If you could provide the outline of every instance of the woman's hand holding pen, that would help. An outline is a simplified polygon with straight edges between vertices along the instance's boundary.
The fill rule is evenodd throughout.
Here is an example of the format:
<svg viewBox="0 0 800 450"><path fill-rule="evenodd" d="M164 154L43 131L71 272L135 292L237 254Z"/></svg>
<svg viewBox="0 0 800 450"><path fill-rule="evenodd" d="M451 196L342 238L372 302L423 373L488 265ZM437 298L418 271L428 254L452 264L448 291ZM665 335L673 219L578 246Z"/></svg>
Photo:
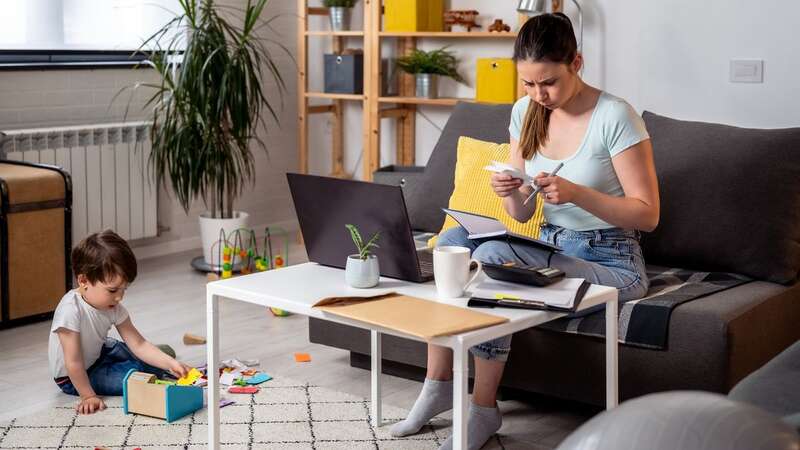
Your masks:
<svg viewBox="0 0 800 450"><path fill-rule="evenodd" d="M490 183L496 195L502 198L510 196L521 187L523 183L521 179L515 178L510 175L502 173L493 173L491 177L491 181Z"/></svg>
<svg viewBox="0 0 800 450"><path fill-rule="evenodd" d="M560 204L572 202L579 186L559 176L552 176L545 172L540 172L534 179L534 184L541 188L539 192L545 202L551 204Z"/></svg>

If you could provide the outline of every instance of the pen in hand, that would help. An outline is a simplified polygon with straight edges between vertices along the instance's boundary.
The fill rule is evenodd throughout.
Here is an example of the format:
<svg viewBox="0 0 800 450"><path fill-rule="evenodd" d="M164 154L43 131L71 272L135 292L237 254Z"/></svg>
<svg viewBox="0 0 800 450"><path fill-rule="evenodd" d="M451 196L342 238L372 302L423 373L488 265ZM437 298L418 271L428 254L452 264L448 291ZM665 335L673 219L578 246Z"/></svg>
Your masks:
<svg viewBox="0 0 800 450"><path fill-rule="evenodd" d="M531 194L523 201L523 205L525 205L540 191L542 187L537 185L537 186ZM564 163L560 162L555 168L548 176L555 176L559 170L563 167Z"/></svg>

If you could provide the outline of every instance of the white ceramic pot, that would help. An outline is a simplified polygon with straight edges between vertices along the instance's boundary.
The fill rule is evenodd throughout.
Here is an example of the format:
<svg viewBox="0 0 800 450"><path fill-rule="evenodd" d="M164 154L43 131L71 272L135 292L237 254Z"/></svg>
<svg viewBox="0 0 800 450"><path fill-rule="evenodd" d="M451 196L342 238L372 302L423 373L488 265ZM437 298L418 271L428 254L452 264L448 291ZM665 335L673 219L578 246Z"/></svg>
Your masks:
<svg viewBox="0 0 800 450"><path fill-rule="evenodd" d="M230 235L232 231L241 228L247 228L249 215L247 212L234 211L234 217L228 219L214 218L210 217L211 213L205 212L199 216L200 229L203 248L203 254L205 262L216 269L220 260L220 254L221 248L217 243L220 237L220 228L225 231L226 236Z"/></svg>
<svg viewBox="0 0 800 450"><path fill-rule="evenodd" d="M358 255L351 255L347 258L345 273L345 278L348 285L355 288L369 288L378 285L380 275L378 259L376 255L369 255L366 260L362 260Z"/></svg>

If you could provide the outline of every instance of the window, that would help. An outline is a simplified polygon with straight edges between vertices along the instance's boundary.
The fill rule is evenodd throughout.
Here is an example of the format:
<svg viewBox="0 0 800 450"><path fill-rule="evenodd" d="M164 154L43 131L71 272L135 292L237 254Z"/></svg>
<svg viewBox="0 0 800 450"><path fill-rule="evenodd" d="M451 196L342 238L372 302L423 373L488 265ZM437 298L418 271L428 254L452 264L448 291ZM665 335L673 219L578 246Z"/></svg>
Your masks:
<svg viewBox="0 0 800 450"><path fill-rule="evenodd" d="M130 56L142 43L181 11L179 0L0 0L0 6L3 12L3 25L0 29L0 66L8 68L39 66L93 66L134 64L142 56L131 60ZM147 50L155 49L151 44Z"/></svg>

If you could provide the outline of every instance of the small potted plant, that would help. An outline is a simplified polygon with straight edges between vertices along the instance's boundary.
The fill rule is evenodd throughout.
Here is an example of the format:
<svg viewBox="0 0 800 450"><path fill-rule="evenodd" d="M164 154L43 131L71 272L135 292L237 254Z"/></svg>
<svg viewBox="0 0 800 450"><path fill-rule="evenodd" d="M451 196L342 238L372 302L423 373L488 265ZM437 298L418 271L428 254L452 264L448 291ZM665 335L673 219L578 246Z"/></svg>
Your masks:
<svg viewBox="0 0 800 450"><path fill-rule="evenodd" d="M433 99L438 97L438 76L445 76L453 79L458 82L465 83L464 79L457 71L458 60L453 53L447 50L447 47L438 49L427 52L419 49L415 49L408 55L398 58L397 62L397 66L407 73L415 75L416 81L416 93L417 97L424 97Z"/></svg>
<svg viewBox="0 0 800 450"><path fill-rule="evenodd" d="M350 29L350 23L351 9L355 6L356 0L323 0L324 6L328 8L331 27L331 31L345 31Z"/></svg>
<svg viewBox="0 0 800 450"><path fill-rule="evenodd" d="M346 263L345 276L347 284L352 287L359 288L367 288L375 286L378 284L380 274L377 256L370 252L370 248L378 248L377 242L380 232L376 233L365 243L362 238L360 233L354 225L350 224L345 225L349 231L358 253L349 256Z"/></svg>

